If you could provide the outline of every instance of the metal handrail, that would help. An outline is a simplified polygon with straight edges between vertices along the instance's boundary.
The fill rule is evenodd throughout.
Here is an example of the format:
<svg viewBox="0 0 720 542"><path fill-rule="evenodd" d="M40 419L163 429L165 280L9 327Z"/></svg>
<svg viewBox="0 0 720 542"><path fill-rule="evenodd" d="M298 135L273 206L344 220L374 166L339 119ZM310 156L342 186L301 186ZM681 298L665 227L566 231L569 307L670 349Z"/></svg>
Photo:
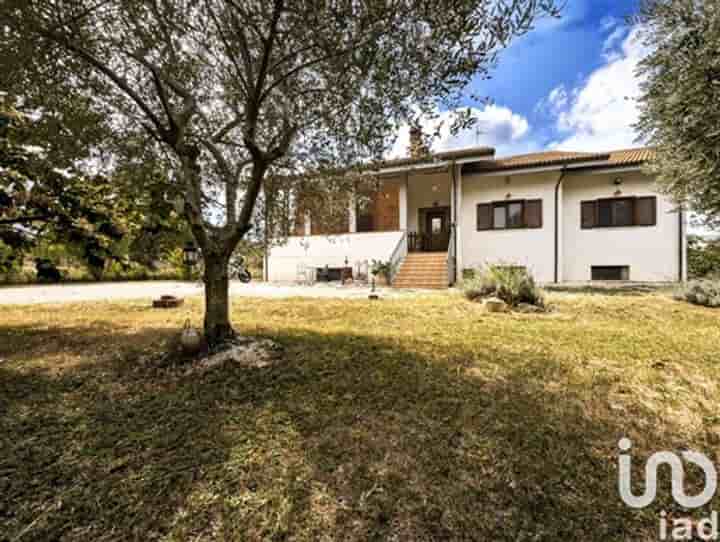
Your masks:
<svg viewBox="0 0 720 542"><path fill-rule="evenodd" d="M393 283L402 261L406 256L408 251L407 236L405 232L402 232L402 235L395 248L389 260L391 271L391 275L389 279L390 286Z"/></svg>

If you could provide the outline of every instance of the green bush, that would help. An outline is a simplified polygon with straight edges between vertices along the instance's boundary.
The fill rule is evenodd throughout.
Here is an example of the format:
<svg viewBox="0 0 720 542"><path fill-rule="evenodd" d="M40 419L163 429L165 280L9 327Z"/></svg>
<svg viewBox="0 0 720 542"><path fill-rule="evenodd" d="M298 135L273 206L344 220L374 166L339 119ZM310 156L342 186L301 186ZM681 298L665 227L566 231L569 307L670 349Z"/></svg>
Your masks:
<svg viewBox="0 0 720 542"><path fill-rule="evenodd" d="M22 252L15 250L10 246L7 245L0 239L0 281L10 281L22 273L23 265L23 257Z"/></svg>
<svg viewBox="0 0 720 542"><path fill-rule="evenodd" d="M688 236L688 273L691 278L697 278L716 277L720 276L720 240L713 240L703 239L697 236Z"/></svg>
<svg viewBox="0 0 720 542"><path fill-rule="evenodd" d="M380 275L384 277L387 281L389 283L394 273L396 268L396 264L394 264L390 261L385 262L378 260L373 259L371 263L370 270L373 275Z"/></svg>
<svg viewBox="0 0 720 542"><path fill-rule="evenodd" d="M544 292L537 285L531 273L523 267L503 265L490 265L480 271L472 278L463 281L462 288L465 297L471 300L476 300L488 297L498 297L510 306L515 307L522 303L530 304L544 309L545 305Z"/></svg>
<svg viewBox="0 0 720 542"><path fill-rule="evenodd" d="M720 308L720 280L697 280L691 281L678 292L676 298L698 305L714 308Z"/></svg>

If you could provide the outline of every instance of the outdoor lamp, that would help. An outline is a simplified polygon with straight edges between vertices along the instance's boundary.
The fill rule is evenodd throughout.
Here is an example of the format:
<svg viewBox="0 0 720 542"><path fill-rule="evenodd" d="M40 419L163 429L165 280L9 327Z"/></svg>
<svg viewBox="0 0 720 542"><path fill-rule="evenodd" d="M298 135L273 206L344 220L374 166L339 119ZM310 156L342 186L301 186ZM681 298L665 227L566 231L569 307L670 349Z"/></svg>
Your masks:
<svg viewBox="0 0 720 542"><path fill-rule="evenodd" d="M192 241L188 241L185 245L183 249L183 261L186 266L191 267L198 263L198 250Z"/></svg>

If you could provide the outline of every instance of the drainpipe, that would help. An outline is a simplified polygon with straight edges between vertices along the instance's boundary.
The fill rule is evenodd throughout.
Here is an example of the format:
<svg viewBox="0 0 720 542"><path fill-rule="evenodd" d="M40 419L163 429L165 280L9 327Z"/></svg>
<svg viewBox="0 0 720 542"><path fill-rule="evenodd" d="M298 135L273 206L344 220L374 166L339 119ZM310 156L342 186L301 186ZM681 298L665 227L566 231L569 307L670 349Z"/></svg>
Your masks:
<svg viewBox="0 0 720 542"><path fill-rule="evenodd" d="M563 166L557 181L555 189L555 220L554 243L554 283L559 283L559 250L560 236L559 232L560 200L559 193L561 185L565 175L567 166Z"/></svg>
<svg viewBox="0 0 720 542"><path fill-rule="evenodd" d="M679 271L678 282L683 284L684 280L685 240L684 235L684 212L681 206L678 213L679 219L679 235L678 239L679 243L678 262L679 268L678 266Z"/></svg>
<svg viewBox="0 0 720 542"><path fill-rule="evenodd" d="M452 205L453 213L451 226L452 230L453 248L453 253L455 261L453 264L453 284L457 283L457 254L458 250L457 237L457 219L458 213L456 169L456 165L455 160L451 160L450 165L452 188Z"/></svg>

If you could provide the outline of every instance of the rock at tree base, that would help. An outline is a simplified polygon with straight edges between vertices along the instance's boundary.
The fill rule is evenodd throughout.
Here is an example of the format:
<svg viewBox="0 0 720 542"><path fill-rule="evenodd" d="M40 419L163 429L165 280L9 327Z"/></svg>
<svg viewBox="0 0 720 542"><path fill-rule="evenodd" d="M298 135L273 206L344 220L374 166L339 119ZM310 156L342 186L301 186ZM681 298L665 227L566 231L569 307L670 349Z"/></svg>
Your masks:
<svg viewBox="0 0 720 542"><path fill-rule="evenodd" d="M255 340L239 338L227 344L226 348L216 353L210 355L196 362L192 368L187 373L202 372L230 363L252 368L262 368L277 364L281 357L281 346L268 339Z"/></svg>

